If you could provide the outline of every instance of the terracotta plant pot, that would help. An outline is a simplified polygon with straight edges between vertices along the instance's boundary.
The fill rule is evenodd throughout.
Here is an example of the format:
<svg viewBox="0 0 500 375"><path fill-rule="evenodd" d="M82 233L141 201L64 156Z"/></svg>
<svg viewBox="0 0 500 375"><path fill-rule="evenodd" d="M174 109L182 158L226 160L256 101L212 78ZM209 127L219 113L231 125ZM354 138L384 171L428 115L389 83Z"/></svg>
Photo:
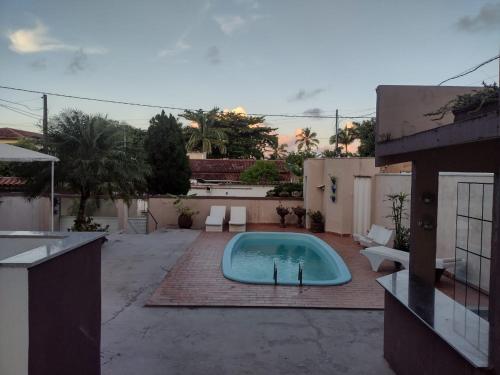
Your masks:
<svg viewBox="0 0 500 375"><path fill-rule="evenodd" d="M324 232L324 223L320 222L317 222L311 221L311 225L310 228L311 232L316 233L320 233Z"/></svg>
<svg viewBox="0 0 500 375"><path fill-rule="evenodd" d="M192 216L183 214L180 214L178 218L178 224L179 228L185 229L189 229L191 228L193 223Z"/></svg>

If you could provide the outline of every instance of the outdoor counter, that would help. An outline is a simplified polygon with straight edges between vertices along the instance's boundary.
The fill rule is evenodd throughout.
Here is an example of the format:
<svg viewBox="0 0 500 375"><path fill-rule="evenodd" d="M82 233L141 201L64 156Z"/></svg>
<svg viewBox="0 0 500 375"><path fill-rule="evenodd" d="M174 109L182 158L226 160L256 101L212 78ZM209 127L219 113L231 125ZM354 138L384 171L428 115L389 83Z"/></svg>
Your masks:
<svg viewBox="0 0 500 375"><path fill-rule="evenodd" d="M423 369L428 369L431 362L437 371L442 369L443 373L463 374L476 373L477 369L486 369L488 365L488 347L489 323L478 315L435 288L430 288L416 281L409 281L409 271L405 270L376 279L385 290L385 309L384 340L385 354L386 358L396 372L403 374L424 373Z"/></svg>
<svg viewBox="0 0 500 375"><path fill-rule="evenodd" d="M100 375L101 279L101 246L104 240L105 233L85 232L0 232L0 375L38 375L47 374Z"/></svg>

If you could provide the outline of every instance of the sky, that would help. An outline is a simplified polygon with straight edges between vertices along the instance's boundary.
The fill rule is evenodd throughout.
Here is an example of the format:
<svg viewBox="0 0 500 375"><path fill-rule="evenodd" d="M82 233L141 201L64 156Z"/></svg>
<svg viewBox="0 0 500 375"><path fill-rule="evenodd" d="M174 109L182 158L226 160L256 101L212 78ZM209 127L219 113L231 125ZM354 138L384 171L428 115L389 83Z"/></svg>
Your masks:
<svg viewBox="0 0 500 375"><path fill-rule="evenodd" d="M500 1L478 0L193 0L175 1L153 0L43 0L0 0L0 85L80 96L176 107L207 110L216 106L222 109L242 108L248 113L314 115L333 116L337 108L341 116L375 115L376 87L382 84L411 84L434 85L443 80L498 54L500 50ZM100 113L140 128L147 128L149 120L159 109L82 101L48 96L49 115L54 115L64 109L75 108L92 113ZM0 106L0 125L33 131L42 113L40 95L0 89L0 105L8 105L10 109ZM308 126L318 133L322 148L328 148L328 139L334 132L334 119L267 117L266 124L277 128L281 141L292 147L296 130ZM463 78L448 83L454 85L480 85L482 81L498 81L498 60ZM341 126L345 126L349 119L342 119ZM26 116L26 111L36 116Z"/></svg>

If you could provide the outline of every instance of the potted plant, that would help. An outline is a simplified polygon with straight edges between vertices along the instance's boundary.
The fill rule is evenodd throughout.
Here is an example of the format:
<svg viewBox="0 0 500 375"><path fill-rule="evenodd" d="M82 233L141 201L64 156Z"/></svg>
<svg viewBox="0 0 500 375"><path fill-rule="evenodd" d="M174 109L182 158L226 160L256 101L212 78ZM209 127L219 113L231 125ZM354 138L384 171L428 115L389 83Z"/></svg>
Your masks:
<svg viewBox="0 0 500 375"><path fill-rule="evenodd" d="M285 218L290 212L289 208L282 206L281 202L280 204L277 208L276 206L276 211L280 217L280 225L282 228L286 227L285 220Z"/></svg>
<svg viewBox="0 0 500 375"><path fill-rule="evenodd" d="M319 211L315 211L309 210L307 213L311 220L311 225L310 230L315 233L325 232L324 231L324 218L321 212Z"/></svg>
<svg viewBox="0 0 500 375"><path fill-rule="evenodd" d="M193 222L192 217L200 212L196 211L185 205L182 199L179 197L175 200L174 205L178 214L179 214L178 219L178 224L179 228L186 229L191 229Z"/></svg>
<svg viewBox="0 0 500 375"><path fill-rule="evenodd" d="M303 228L303 219L302 219L306 213L306 211L303 207L299 206L297 206L292 209L294 213L297 217L298 218L297 223L297 227L302 228Z"/></svg>

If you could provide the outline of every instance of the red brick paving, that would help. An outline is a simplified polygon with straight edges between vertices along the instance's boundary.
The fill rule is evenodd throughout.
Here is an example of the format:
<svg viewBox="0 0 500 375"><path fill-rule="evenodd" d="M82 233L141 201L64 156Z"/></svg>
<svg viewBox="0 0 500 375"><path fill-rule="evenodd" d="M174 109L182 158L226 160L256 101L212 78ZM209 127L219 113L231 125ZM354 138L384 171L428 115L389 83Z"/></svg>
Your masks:
<svg viewBox="0 0 500 375"><path fill-rule="evenodd" d="M148 301L147 306L177 306L276 307L331 308L362 309L384 309L384 291L375 280L379 277L394 271L393 263L384 264L380 272L372 272L367 259L358 252L362 248L349 237L341 237L327 233L317 235L334 248L344 260L351 272L352 282L338 286L282 286L245 284L229 280L224 277L221 270L221 261L225 245L234 234L226 232L218 233L210 233L202 232L169 273ZM275 225L249 225L247 229L251 231L277 231L284 230ZM286 231L303 232L306 230L289 227Z"/></svg>

